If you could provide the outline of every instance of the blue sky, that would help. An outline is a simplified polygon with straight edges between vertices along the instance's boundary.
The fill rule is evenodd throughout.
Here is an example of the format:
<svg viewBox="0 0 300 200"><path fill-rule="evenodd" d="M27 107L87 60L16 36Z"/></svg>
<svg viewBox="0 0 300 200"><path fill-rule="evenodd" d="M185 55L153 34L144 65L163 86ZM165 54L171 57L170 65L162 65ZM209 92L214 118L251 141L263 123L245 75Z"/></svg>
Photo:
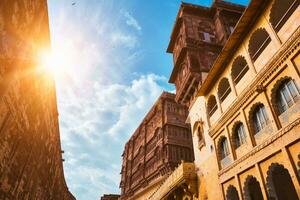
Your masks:
<svg viewBox="0 0 300 200"><path fill-rule="evenodd" d="M174 87L168 84L168 80L172 67L172 56L166 53L166 49L181 0L153 0L149 1L133 0L48 0L52 47L53 51L63 55L61 59L66 63L64 75L56 78L62 147L65 151L64 156L65 160L64 165L65 175L69 188L78 200L96 200L104 193L119 193L119 186L121 162L121 156L124 144L141 121L143 117L163 90L173 91ZM203 5L211 5L211 0L192 0L187 2ZM249 0L235 1L245 5Z"/></svg>

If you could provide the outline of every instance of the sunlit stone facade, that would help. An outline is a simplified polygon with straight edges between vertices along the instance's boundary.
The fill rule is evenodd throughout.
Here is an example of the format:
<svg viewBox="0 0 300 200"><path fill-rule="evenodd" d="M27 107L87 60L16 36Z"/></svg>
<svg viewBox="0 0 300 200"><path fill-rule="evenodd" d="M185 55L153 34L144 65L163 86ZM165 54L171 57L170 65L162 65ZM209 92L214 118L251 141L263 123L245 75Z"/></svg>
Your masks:
<svg viewBox="0 0 300 200"><path fill-rule="evenodd" d="M188 114L187 107L179 104L175 102L175 95L164 91L126 144L123 155L123 161L121 175L122 175L120 184L121 190L121 199L144 200L150 196L182 161L191 162L194 160L192 140L190 132L190 125L185 123Z"/></svg>
<svg viewBox="0 0 300 200"><path fill-rule="evenodd" d="M182 199L186 200L195 199L261 200L266 199L300 199L300 164L300 124L300 20L300 0L252 0L244 12L219 54L215 59L209 71L195 89L192 101L181 101L181 93L189 92L189 90L179 91L177 101L190 104L188 120L191 125L195 158L194 163L183 163L148 199ZM197 179L196 190L192 177L196 174ZM180 70L176 68L176 58L174 69L180 75ZM216 0L213 5L223 2ZM181 6L179 14L184 11ZM171 43L177 39L171 39ZM187 173L191 176L183 176ZM185 29L184 23L180 22ZM174 30L178 29L176 24Z"/></svg>
<svg viewBox="0 0 300 200"><path fill-rule="evenodd" d="M39 68L39 53L50 48L49 26L48 22L47 5L47 0L1 0L0 3L0 200L70 200L75 199L69 191L64 178L62 159L58 121L58 115L54 82L51 76Z"/></svg>

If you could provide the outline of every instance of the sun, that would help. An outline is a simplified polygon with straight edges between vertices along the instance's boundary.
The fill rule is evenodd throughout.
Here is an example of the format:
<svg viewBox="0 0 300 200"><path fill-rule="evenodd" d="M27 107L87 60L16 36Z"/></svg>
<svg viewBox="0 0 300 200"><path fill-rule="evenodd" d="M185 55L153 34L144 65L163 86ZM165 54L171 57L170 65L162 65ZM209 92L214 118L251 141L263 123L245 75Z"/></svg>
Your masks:
<svg viewBox="0 0 300 200"><path fill-rule="evenodd" d="M41 51L39 58L39 67L44 71L47 73L49 73L54 76L55 80L56 79L63 77L68 72L69 66L68 60L66 54L61 52L62 53L60 53L56 51Z"/></svg>
<svg viewBox="0 0 300 200"><path fill-rule="evenodd" d="M83 62L82 55L86 52L82 52L81 46L78 46L78 42L75 40L70 38L68 39L62 39L58 38L53 42L51 44L51 48L40 49L38 58L39 69L43 70L43 73L51 75L58 83L63 84L73 84L71 83L73 80L77 81L81 81L87 72L86 68L82 67L87 63Z"/></svg>
<svg viewBox="0 0 300 200"><path fill-rule="evenodd" d="M61 72L61 71L58 60L56 59L52 53L53 52L43 52L40 56L40 67L47 72L48 72L55 76L59 75Z"/></svg>

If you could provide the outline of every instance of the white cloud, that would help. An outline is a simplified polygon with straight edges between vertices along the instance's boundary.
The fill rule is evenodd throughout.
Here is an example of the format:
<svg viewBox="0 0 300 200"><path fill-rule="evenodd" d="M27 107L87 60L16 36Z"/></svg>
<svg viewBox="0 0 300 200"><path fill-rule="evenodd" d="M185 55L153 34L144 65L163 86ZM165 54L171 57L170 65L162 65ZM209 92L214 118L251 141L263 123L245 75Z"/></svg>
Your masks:
<svg viewBox="0 0 300 200"><path fill-rule="evenodd" d="M138 31L140 32L142 29L137 20L130 14L128 13L130 12L124 11L122 12L124 16L126 19L126 23L127 25L132 27Z"/></svg>
<svg viewBox="0 0 300 200"><path fill-rule="evenodd" d="M135 48L137 44L138 44L137 39L134 35L131 35L119 32L114 32L116 33L112 33L112 37L111 38L112 44L114 47L119 46L123 46L127 47L131 49Z"/></svg>
<svg viewBox="0 0 300 200"><path fill-rule="evenodd" d="M123 96L118 95L119 100L125 103L119 107L118 113L119 115L119 119L107 132L112 135L116 135L120 134L125 130L126 130L130 127L129 124L136 124L141 121L141 115L150 107L161 92L163 88L159 85L158 81L166 81L166 78L152 74L146 76L142 75L139 79L133 81L129 87L123 88L122 92L118 93ZM136 112L140 112L141 114L139 114Z"/></svg>
<svg viewBox="0 0 300 200"><path fill-rule="evenodd" d="M161 93L164 88L159 84L167 78L151 74L143 75L132 81L129 85L115 84L104 86L95 81L93 87L90 88L89 95L85 95L84 88L69 88L71 92L60 95L59 102L62 139L66 152L64 156L66 160L65 165L65 171L71 191L76 193L78 199L85 199L88 195L91 199L95 199L100 193L118 192L118 186L120 178L121 156L124 144L129 137L137 127L145 115Z"/></svg>
<svg viewBox="0 0 300 200"><path fill-rule="evenodd" d="M69 70L64 77L57 80L57 88L62 146L65 151L64 157L65 159L64 166L68 187L78 200L97 200L102 193L119 193L119 186L121 162L121 156L125 142L137 127L146 113L163 90L167 78L151 74L139 74L132 72L132 67L142 56L139 47L139 37L128 29L134 28L138 31L142 31L140 25L129 13L116 11L114 7L119 4L106 1L91 0L94 4L82 1L79 7L70 6L67 1L54 0L49 2L53 50L63 51L64 58L68 54ZM52 2L59 4L54 10ZM124 16L128 26L124 27ZM116 17L115 13L121 15Z"/></svg>

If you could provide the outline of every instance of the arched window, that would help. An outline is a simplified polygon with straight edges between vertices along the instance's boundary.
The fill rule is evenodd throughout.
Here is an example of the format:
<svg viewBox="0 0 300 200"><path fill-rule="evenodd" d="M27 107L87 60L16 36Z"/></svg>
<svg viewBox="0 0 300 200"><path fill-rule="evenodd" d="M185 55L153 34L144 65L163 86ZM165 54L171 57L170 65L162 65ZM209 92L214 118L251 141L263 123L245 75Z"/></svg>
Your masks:
<svg viewBox="0 0 300 200"><path fill-rule="evenodd" d="M299 100L299 90L296 85L293 79L288 79L283 82L282 83L279 87L276 94L277 103L277 107L279 114L283 113L297 101Z"/></svg>
<svg viewBox="0 0 300 200"><path fill-rule="evenodd" d="M200 121L197 126L196 133L197 131L198 141L198 148L201 150L202 147L205 146L205 142L203 132L203 124L201 123L204 123Z"/></svg>
<svg viewBox="0 0 300 200"><path fill-rule="evenodd" d="M224 101L229 94L230 94L231 90L231 88L229 82L227 78L223 78L220 82L218 88L218 94L221 101Z"/></svg>
<svg viewBox="0 0 300 200"><path fill-rule="evenodd" d="M297 193L289 172L283 165L276 163L272 163L269 167L267 174L268 175L266 179L267 181L266 183L270 199L282 200L291 199L295 200L299 200Z"/></svg>
<svg viewBox="0 0 300 200"><path fill-rule="evenodd" d="M254 176L248 175L245 181L243 191L244 189L244 199L247 200L263 200L262 190L261 189L260 184Z"/></svg>
<svg viewBox="0 0 300 200"><path fill-rule="evenodd" d="M254 112L252 117L253 117L254 128L255 134L262 130L265 126L266 128L267 122L268 124L268 119L265 108L263 104L261 104L257 106Z"/></svg>
<svg viewBox="0 0 300 200"><path fill-rule="evenodd" d="M231 75L234 83L237 84L243 77L247 72L249 69L249 68L245 59L243 56L238 56L234 61L232 66Z"/></svg>
<svg viewBox="0 0 300 200"><path fill-rule="evenodd" d="M230 154L229 149L228 142L226 138L224 136L221 140L220 145L220 147L221 159L227 158L226 157Z"/></svg>
<svg viewBox="0 0 300 200"><path fill-rule="evenodd" d="M289 18L296 9L299 6L300 2L299 0L275 0L272 6L270 14L270 22L273 28L276 32L278 32Z"/></svg>
<svg viewBox="0 0 300 200"><path fill-rule="evenodd" d="M203 140L202 130L201 129L200 124L197 129L198 140L201 141Z"/></svg>
<svg viewBox="0 0 300 200"><path fill-rule="evenodd" d="M271 41L271 39L267 31L263 28L259 28L252 34L249 41L249 45L248 48L250 56L253 61L255 61L263 51L268 45Z"/></svg>
<svg viewBox="0 0 300 200"><path fill-rule="evenodd" d="M239 200L239 196L237 190L233 185L229 185L228 189L227 187L226 196L226 200Z"/></svg>
<svg viewBox="0 0 300 200"><path fill-rule="evenodd" d="M209 117L213 115L217 109L218 108L215 96L213 95L211 95L208 100L207 106L207 110Z"/></svg>
<svg viewBox="0 0 300 200"><path fill-rule="evenodd" d="M240 122L235 126L234 130L233 135L235 147L236 148L240 147L242 144L246 143L246 135L244 125Z"/></svg>

